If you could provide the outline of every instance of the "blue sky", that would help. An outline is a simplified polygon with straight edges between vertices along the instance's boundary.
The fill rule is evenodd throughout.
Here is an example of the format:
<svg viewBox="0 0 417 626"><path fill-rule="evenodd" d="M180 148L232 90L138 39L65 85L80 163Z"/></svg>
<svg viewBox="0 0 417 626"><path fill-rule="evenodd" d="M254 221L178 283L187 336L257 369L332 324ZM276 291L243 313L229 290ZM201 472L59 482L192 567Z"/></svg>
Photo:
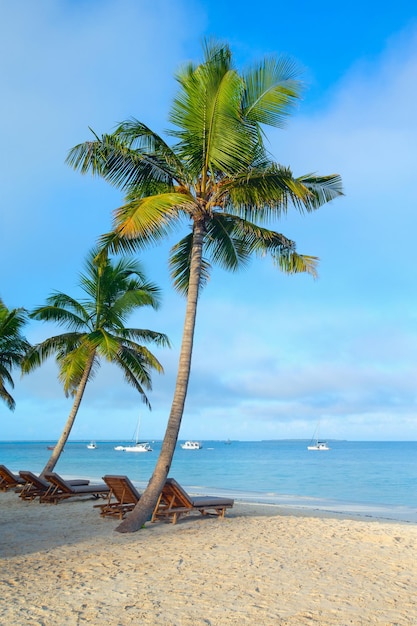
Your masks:
<svg viewBox="0 0 417 626"><path fill-rule="evenodd" d="M297 243L298 252L320 256L319 278L281 275L267 260L254 261L245 272L231 275L216 269L200 300L191 380L180 438L223 439L310 438L319 419L323 437L344 439L417 440L417 264L415 260L417 143L417 12L412 2L401 1L383 7L375 2L280 3L268 0L259 5L235 1L103 0L0 0L0 33L1 76L0 123L1 148L0 296L8 307L41 305L54 289L78 296L78 277L87 254L101 233L109 231L112 210L121 204L121 194L102 181L73 172L64 162L69 148L89 138L89 126L99 133L111 131L117 123L132 115L164 134L170 102L175 90L174 72L184 61L201 59L201 39L210 35L229 42L240 67L269 53L288 53L305 68L306 94L285 129L268 131L270 150L278 162L291 167L295 175L340 173L346 196L305 217L292 212L275 227ZM115 368L105 365L88 389L71 436L75 439L131 438L140 411L143 437L162 438L172 398L184 313L184 301L171 289L167 266L169 242L140 256L147 275L163 288L163 305L158 313L141 311L129 323L168 333L174 348L157 353L165 368L165 376L156 376L150 398L154 410L149 414ZM0 439L56 439L72 405L59 385L53 360L25 379L15 372L15 413L0 405ZM25 328L28 339L36 343L56 330L35 321Z"/></svg>

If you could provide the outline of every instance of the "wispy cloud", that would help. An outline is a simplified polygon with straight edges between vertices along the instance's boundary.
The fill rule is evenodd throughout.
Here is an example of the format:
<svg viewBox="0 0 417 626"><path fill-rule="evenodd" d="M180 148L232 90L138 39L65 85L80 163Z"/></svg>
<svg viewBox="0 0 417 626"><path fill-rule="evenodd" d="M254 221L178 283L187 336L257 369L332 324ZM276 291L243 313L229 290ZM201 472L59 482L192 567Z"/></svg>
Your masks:
<svg viewBox="0 0 417 626"><path fill-rule="evenodd" d="M417 136L415 113L417 74L417 27L411 27L392 36L381 55L359 60L327 90L325 103L304 113L302 106L285 131L269 132L271 151L278 161L291 166L295 174L340 172L347 196L309 216L287 215L278 228L297 242L299 251L320 256L320 279L281 276L268 261L255 261L245 273L229 276L218 270L200 298L192 376L183 425L183 436L226 438L308 437L319 417L328 437L417 439L415 386L417 343L415 234L416 227L414 189ZM129 0L82 3L45 1L41 3L23 2L3 6L0 28L1 74L3 97L0 102L2 201L0 236L0 263L4 269L0 294L8 306L38 306L54 288L73 294L86 252L111 225L111 212L120 202L120 194L104 183L72 172L64 162L68 149L89 137L88 125L100 133L110 131L116 123L134 115L162 133L175 83L173 75L180 62L199 54L199 39L206 25L203 7L187 2L157 1L151 4ZM143 260L150 276L165 288L162 311L141 316L134 323L167 332L174 344L173 350L158 353L167 374L156 378L151 396L153 412L143 427L154 437L163 435L173 390L184 314L183 301L170 291L166 247L148 253ZM140 404L134 392L118 379L112 368L103 367L90 388L73 436L97 437L97 424L103 427L102 437L117 437L121 430L130 435ZM5 438L23 430L42 436L58 434L69 410L52 362L16 385L17 410ZM33 342L45 336L47 328L33 323L28 331Z"/></svg>

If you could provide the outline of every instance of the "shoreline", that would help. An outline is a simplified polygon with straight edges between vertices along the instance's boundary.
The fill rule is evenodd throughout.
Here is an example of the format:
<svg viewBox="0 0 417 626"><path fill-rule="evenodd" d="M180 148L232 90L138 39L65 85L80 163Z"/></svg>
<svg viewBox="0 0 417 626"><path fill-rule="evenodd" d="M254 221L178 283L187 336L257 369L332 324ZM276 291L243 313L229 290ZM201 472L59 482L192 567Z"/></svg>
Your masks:
<svg viewBox="0 0 417 626"><path fill-rule="evenodd" d="M68 500L55 505L21 501L14 492L0 493L0 555L2 562L2 604L0 608L0 623L8 624L52 626L56 624L74 626L84 623L98 624L104 620L111 626L122 626L140 623L151 626L194 626L253 625L318 626L409 625L417 623L417 526L407 523L359 517L352 518L342 513L238 501L223 520L198 516L183 517L177 524L158 522L129 535L114 532L119 520L101 518L93 500Z"/></svg>
<svg viewBox="0 0 417 626"><path fill-rule="evenodd" d="M372 519L381 521L417 524L417 508L401 505L349 501L307 496L237 490L228 488L218 489L219 488L182 484L183 488L191 495L196 496L211 495L215 496L233 498L237 504L249 507L274 507L280 511L270 508L272 514L279 514L309 516L315 517L319 516L342 519ZM91 474L86 476L72 473L63 473L62 478L67 479L87 479L92 483L103 483L103 478ZM148 482L131 479L131 481L141 493L145 490ZM17 474L19 471L9 468Z"/></svg>
<svg viewBox="0 0 417 626"><path fill-rule="evenodd" d="M260 498L256 500L250 500L242 499L236 500L246 506L253 506L276 507L282 514L295 515L300 515L306 517L320 517L343 519L373 520L384 522L392 522L412 524L417 524L417 510L411 507L357 503L296 496L290 497L284 496L276 497L272 503L269 498Z"/></svg>
<svg viewBox="0 0 417 626"><path fill-rule="evenodd" d="M284 514L310 516L316 517L318 516L333 517L345 519L373 519L383 521L390 521L417 524L417 509L399 505L389 505L374 503L351 502L317 497L233 490L228 488L220 489L208 487L182 485L189 494L195 496L213 495L221 497L233 498L235 503L248 507L276 507ZM147 483L142 481L131 480L141 493L146 487ZM88 476L89 481L95 483L102 482L102 478ZM63 477L73 479L85 478L85 476L71 475L66 475ZM279 514L276 510L273 514Z"/></svg>

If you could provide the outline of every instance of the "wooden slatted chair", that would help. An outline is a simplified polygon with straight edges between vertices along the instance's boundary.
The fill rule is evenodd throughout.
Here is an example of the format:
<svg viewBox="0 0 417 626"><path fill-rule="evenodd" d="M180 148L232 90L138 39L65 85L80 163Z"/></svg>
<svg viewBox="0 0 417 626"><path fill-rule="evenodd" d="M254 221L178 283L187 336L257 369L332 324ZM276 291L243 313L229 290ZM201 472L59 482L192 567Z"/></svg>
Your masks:
<svg viewBox="0 0 417 626"><path fill-rule="evenodd" d="M158 520L170 520L175 524L181 515L185 515L194 512L198 512L204 515L216 515L220 518L224 517L227 508L232 508L234 503L234 499L211 496L205 496L191 497L179 484L174 478L168 478L162 490L151 518L152 523Z"/></svg>
<svg viewBox="0 0 417 626"><path fill-rule="evenodd" d="M127 476L121 475L105 475L103 479L110 489L106 504L94 505L100 509L100 515L104 517L117 517L122 520L128 512L132 510L140 499L140 494Z"/></svg>
<svg viewBox="0 0 417 626"><path fill-rule="evenodd" d="M19 475L15 474L4 465L0 465L0 491L6 491L13 488L18 488L24 486L24 481Z"/></svg>
<svg viewBox="0 0 417 626"><path fill-rule="evenodd" d="M19 472L20 477L24 480L24 484L22 489L19 494L19 497L25 500L33 500L38 497L40 498L46 494L51 487L50 483L42 478L29 471L23 470Z"/></svg>
<svg viewBox="0 0 417 626"><path fill-rule="evenodd" d="M49 481L29 471L20 471L19 474L24 484L18 496L25 500L33 500L39 496L40 502L48 502L48 493L52 491L53 487ZM89 480L85 479L72 479L67 481L67 483L74 487L83 486L89 486Z"/></svg>
<svg viewBox="0 0 417 626"><path fill-rule="evenodd" d="M56 504L60 501L73 497L79 497L88 496L96 498L103 497L107 497L110 488L105 483L81 485L75 485L70 482L65 480L59 475L53 472L45 473L45 478L53 487L44 495L40 497L41 502L50 502Z"/></svg>

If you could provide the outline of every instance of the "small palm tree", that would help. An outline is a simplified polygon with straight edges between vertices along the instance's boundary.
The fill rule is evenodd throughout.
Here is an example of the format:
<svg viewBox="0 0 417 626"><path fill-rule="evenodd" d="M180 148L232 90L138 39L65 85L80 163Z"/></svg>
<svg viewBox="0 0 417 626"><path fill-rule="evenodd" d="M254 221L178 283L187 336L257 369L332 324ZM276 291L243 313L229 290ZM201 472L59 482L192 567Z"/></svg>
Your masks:
<svg viewBox="0 0 417 626"><path fill-rule="evenodd" d="M0 397L7 405L10 410L14 410L16 405L15 401L11 394L6 390L6 383L13 389L14 383L12 376L12 368L20 365L25 354L30 347L30 345L20 332L26 323L27 319L26 311L22 308L8 310L0 298Z"/></svg>
<svg viewBox="0 0 417 626"><path fill-rule="evenodd" d="M120 366L127 382L138 391L144 403L151 408L145 390L151 390L151 369L161 373L163 369L157 358L141 343L153 343L159 346L169 346L167 336L155 331L124 327L125 320L136 308L144 306L159 307L159 288L146 281L139 264L130 260L121 260L114 264L102 254L97 260L97 250L92 250L86 262L87 274L82 274L80 284L87 297L84 301L78 301L64 293L56 292L47 299L47 305L36 308L30 315L33 319L50 321L69 328L69 332L51 337L31 348L22 364L23 373L28 373L45 361L50 355L55 354L59 369L59 379L63 383L65 394L74 396L74 403L64 428L51 456L43 470L42 475L53 470L61 454L72 428L88 381L93 378L101 358Z"/></svg>
<svg viewBox="0 0 417 626"><path fill-rule="evenodd" d="M132 251L160 241L178 227L188 225L189 231L172 249L170 264L175 287L187 296L185 320L176 387L160 455L148 486L134 510L116 529L121 532L137 531L147 519L156 502L170 468L180 428L188 386L199 291L209 277L211 262L233 271L245 266L252 255L270 255L279 268L287 273L306 272L315 275L317 258L298 254L294 242L267 226L283 216L291 205L300 212L311 212L343 193L339 175L294 177L290 169L274 162L264 146L264 125L280 127L302 91L297 66L284 57L264 59L246 72L239 73L233 64L229 46L215 43L205 43L203 61L200 65L188 64L177 76L179 91L173 102L170 119L174 127L169 133L175 140L172 147L144 124L134 119L122 123L113 134L102 136L74 147L68 155L68 163L83 173L90 171L122 189L126 196L126 203L115 212L113 232L101 238L104 249Z"/></svg>

